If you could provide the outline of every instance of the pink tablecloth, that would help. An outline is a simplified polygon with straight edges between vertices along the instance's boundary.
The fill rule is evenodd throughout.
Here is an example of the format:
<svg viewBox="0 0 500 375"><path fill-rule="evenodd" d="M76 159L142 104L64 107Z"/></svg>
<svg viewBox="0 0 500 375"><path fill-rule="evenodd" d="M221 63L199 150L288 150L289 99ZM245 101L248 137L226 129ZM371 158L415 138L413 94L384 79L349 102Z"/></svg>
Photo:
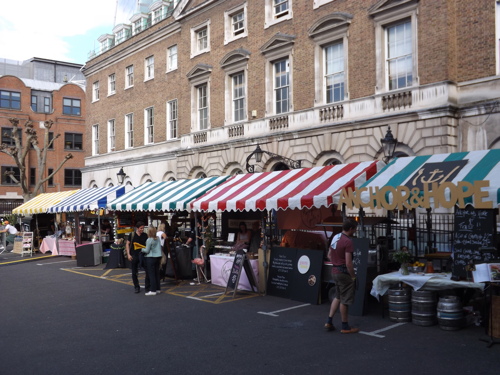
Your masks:
<svg viewBox="0 0 500 375"><path fill-rule="evenodd" d="M58 243L58 247L59 255L70 256L76 256L76 252L75 241L71 240L59 240Z"/></svg>
<svg viewBox="0 0 500 375"><path fill-rule="evenodd" d="M40 252L45 253L48 251L51 251L52 255L58 255L57 242L56 238L49 237L45 237L47 238L44 238L39 248Z"/></svg>

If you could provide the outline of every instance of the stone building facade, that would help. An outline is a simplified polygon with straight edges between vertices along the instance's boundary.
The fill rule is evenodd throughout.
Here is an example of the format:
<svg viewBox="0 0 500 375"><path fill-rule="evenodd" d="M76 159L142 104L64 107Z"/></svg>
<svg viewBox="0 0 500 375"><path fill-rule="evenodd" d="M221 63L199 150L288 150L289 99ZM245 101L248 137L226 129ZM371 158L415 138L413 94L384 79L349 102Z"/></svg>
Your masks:
<svg viewBox="0 0 500 375"><path fill-rule="evenodd" d="M73 155L44 187L44 192L56 192L81 188L81 169L84 165L84 146L86 97L85 93L84 78L80 71L81 65L44 59L35 58L21 64L16 64L10 60L0 64L0 69L5 75L0 76L0 89L1 93L0 114L1 142L8 144L14 143L9 134L13 131L9 118L17 118L22 131L27 120L31 120L39 137L39 145L43 145L44 129L44 122L52 119L54 123L51 129L52 137L60 134L47 154L45 177L52 171L56 170L60 163L69 152ZM13 159L4 153L0 153L0 161L2 166L0 190L0 211L6 213L24 202L21 189L8 177L3 174L7 170L19 171ZM27 154L26 163L29 185L33 187L38 179L38 160L35 149L30 149ZM27 140L23 134L23 144Z"/></svg>
<svg viewBox="0 0 500 375"><path fill-rule="evenodd" d="M496 0L457 1L379 0L219 0L181 1L157 1L145 7L143 2L129 25L119 25L99 39L103 47L83 68L87 83L86 159L83 174L83 187L115 185L120 167L127 173L126 183L137 186L145 182L245 173L246 159L258 145L264 150L301 162L302 167L381 159L383 155L381 141L389 127L398 141L395 155L422 155L499 148L500 132L496 125L500 118L499 35L499 4ZM283 168L280 158L270 157L255 165L257 172Z"/></svg>

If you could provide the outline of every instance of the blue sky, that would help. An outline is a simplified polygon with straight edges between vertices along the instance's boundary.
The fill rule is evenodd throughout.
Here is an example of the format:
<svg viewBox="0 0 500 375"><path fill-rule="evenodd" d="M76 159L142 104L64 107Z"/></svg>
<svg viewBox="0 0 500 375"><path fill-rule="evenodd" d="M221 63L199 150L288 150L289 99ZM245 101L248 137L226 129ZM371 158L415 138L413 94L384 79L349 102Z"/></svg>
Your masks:
<svg viewBox="0 0 500 375"><path fill-rule="evenodd" d="M0 18L0 58L23 61L33 57L37 57L75 63L84 64L91 50L97 49L98 45L97 39L103 34L111 33L115 23L129 23L129 18L134 14L136 0L87 0L83 2L76 2L69 0L25 0L23 1L8 1L2 2Z"/></svg>

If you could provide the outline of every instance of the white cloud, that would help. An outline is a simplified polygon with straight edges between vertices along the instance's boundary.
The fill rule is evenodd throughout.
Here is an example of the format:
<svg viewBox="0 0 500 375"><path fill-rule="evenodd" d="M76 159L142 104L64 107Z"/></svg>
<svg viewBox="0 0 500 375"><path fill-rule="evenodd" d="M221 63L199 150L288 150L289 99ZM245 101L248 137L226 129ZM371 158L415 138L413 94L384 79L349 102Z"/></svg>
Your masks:
<svg viewBox="0 0 500 375"><path fill-rule="evenodd" d="M69 46L64 38L86 35L90 30L102 27L109 27L109 34L113 30L117 0L87 0L83 2L77 2L65 0L25 0L23 1L6 1L2 3L2 11L0 17L0 57L20 61L35 57L42 57L56 60L71 61L69 54ZM128 22L135 9L135 0L119 0L116 15L117 22ZM93 41L89 40L88 45L81 47L87 50L91 49Z"/></svg>

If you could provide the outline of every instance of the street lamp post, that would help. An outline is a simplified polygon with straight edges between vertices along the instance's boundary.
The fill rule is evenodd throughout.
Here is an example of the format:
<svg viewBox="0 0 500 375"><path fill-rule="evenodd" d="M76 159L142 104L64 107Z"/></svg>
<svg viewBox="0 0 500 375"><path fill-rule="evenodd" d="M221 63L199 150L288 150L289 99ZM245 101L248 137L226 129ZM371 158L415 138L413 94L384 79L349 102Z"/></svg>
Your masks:
<svg viewBox="0 0 500 375"><path fill-rule="evenodd" d="M122 185L126 176L126 174L123 170L123 168L122 166L117 174L118 183L121 185Z"/></svg>
<svg viewBox="0 0 500 375"><path fill-rule="evenodd" d="M391 130L389 125L386 135L385 136L385 137L380 140L383 147L384 155L384 162L387 163L393 158L396 147L398 143L398 139L394 138Z"/></svg>
<svg viewBox="0 0 500 375"><path fill-rule="evenodd" d="M393 137L392 132L389 125L385 137L380 140L382 144L384 153L384 162L387 163L394 157L394 153L399 140ZM386 232L387 243L388 249L393 249L394 245L394 238L392 234L392 229L391 225L392 217L392 211L388 209L387 213L387 217L388 221L387 225Z"/></svg>
<svg viewBox="0 0 500 375"><path fill-rule="evenodd" d="M292 169L297 169L301 168L301 160L294 160L274 153L267 151L261 149L259 145L257 145L256 149L247 157L246 162L246 169L248 173L255 173L255 165L251 165L249 162L254 155L257 163L260 163L262 160L262 155L265 154L271 157L277 158L278 159Z"/></svg>

